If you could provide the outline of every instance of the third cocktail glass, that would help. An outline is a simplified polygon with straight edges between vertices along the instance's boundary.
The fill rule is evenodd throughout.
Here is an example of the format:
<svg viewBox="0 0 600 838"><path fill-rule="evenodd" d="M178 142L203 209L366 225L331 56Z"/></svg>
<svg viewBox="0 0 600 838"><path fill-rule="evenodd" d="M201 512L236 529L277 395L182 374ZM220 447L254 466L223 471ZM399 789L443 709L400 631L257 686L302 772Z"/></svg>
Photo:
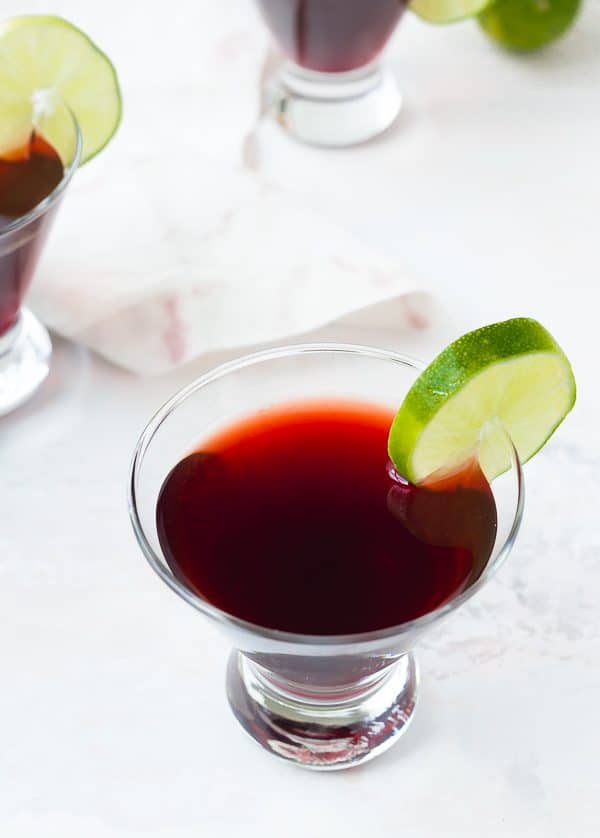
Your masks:
<svg viewBox="0 0 600 838"><path fill-rule="evenodd" d="M280 124L292 135L305 142L327 146L348 146L365 141L379 134L393 123L401 107L401 98L394 76L380 64L379 58L403 13L407 4L404 0L256 0L276 43L286 59L274 90L273 100Z"/></svg>

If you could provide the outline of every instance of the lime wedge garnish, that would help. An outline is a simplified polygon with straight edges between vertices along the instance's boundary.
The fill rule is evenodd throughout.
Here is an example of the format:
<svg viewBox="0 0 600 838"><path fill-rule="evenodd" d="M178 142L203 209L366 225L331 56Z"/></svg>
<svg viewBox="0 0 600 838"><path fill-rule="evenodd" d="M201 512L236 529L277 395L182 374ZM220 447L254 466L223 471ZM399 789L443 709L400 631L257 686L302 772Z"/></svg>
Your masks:
<svg viewBox="0 0 600 838"><path fill-rule="evenodd" d="M42 15L27 15L12 18L0 23L0 151L8 151L22 144L31 130L34 114L34 104L42 96L51 104L53 97L60 97L72 110L79 124L83 141L82 162L86 162L101 150L115 133L121 119L121 95L116 71L108 58L83 32L62 18ZM48 137L57 150L72 143L70 138L60 136L60 130L58 135ZM46 114L46 124L51 125L51 115Z"/></svg>
<svg viewBox="0 0 600 838"><path fill-rule="evenodd" d="M428 22L442 24L455 22L471 16L477 15L490 5L495 0L411 0L410 7L416 14Z"/></svg>
<svg viewBox="0 0 600 838"><path fill-rule="evenodd" d="M534 50L547 45L565 33L575 18L581 6L581 0L498 0L480 15L479 20L482 27L489 36L507 48L517 50Z"/></svg>
<svg viewBox="0 0 600 838"><path fill-rule="evenodd" d="M542 447L573 406L576 395L575 381L569 361L552 336L536 320L517 318L481 328L465 335L446 348L424 371L412 386L394 420L389 437L389 454L398 471L413 482L419 482L437 470L452 467L471 456L483 441L479 454L482 468L490 480L510 467L508 448L497 434L484 431L493 423L501 423L515 445L521 461L525 462Z"/></svg>

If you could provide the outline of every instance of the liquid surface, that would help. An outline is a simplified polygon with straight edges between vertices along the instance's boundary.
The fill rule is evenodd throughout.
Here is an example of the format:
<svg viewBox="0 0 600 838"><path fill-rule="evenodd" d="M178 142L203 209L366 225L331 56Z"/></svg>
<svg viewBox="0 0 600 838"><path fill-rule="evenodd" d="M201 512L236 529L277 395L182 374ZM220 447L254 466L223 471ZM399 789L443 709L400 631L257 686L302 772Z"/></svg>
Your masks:
<svg viewBox="0 0 600 838"><path fill-rule="evenodd" d="M55 190L65 174L62 161L52 146L39 135L33 134L26 146L0 158L0 237L8 225L29 212ZM15 320L23 298L32 276L53 210L43 217L31 222L18 233L8 233L4 239L0 238L0 336L11 327Z"/></svg>
<svg viewBox="0 0 600 838"><path fill-rule="evenodd" d="M258 0L265 19L284 53L298 64L309 69L327 72L343 72L361 67L373 60L384 47L406 6L405 0Z"/></svg>
<svg viewBox="0 0 600 838"><path fill-rule="evenodd" d="M162 486L156 510L159 539L166 558L175 575L193 591L230 614L262 626L305 634L339 634L370 631L396 625L428 613L454 596L480 575L492 551L496 530L496 508L490 488L475 461L441 481L418 488L395 479L387 457L387 438L393 415L385 409L358 403L308 403L271 410L238 422L212 438L174 467Z"/></svg>

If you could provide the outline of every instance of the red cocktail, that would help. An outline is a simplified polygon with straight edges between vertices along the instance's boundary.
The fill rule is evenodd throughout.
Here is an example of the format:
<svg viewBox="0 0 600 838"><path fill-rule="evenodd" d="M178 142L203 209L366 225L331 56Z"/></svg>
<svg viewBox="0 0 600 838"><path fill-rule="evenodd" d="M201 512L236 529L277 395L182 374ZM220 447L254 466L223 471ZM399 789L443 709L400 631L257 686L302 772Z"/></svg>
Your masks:
<svg viewBox="0 0 600 838"><path fill-rule="evenodd" d="M377 58L389 39L407 4L404 0L258 0L262 13L283 53L298 65L307 69L328 73L348 72L362 67Z"/></svg>
<svg viewBox="0 0 600 838"><path fill-rule="evenodd" d="M492 492L476 462L470 462L450 476L434 478L426 486L411 486L395 475L387 457L387 440L394 413L373 405L351 402L297 403L262 412L223 429L176 465L165 481L157 503L157 528L163 553L176 576L189 588L225 612L252 623L274 629L311 635L334 635L377 631L416 619L446 603L479 577L491 554L496 534L496 509Z"/></svg>
<svg viewBox="0 0 600 838"><path fill-rule="evenodd" d="M33 132L25 146L12 150L0 157L0 235L5 234L47 198L63 180L64 166L57 152L42 136ZM57 207L56 206L34 221L18 246L0 253L0 338L13 326L18 316L22 301L31 280L44 239Z"/></svg>

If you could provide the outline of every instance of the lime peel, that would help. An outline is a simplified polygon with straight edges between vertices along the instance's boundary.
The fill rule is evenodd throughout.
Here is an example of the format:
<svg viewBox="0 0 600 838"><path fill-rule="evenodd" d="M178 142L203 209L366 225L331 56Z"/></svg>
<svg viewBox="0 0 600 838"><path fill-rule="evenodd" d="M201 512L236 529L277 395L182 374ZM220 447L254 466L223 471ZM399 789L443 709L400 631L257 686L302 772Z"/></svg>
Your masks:
<svg viewBox="0 0 600 838"><path fill-rule="evenodd" d="M576 396L575 380L569 361L550 333L536 321L528 318L516 318L478 329L463 336L446 348L424 371L412 386L394 420L389 437L389 454L398 471L413 482L419 482L438 469L452 467L473 454L478 447L481 465L489 480L510 467L510 449L498 434L482 433L490 421L500 422L514 444L522 462L526 462L542 447L573 406Z"/></svg>
<svg viewBox="0 0 600 838"><path fill-rule="evenodd" d="M528 51L542 48L559 38L569 29L579 12L582 4L582 0L497 0L479 14L479 23L487 35L508 49L519 51Z"/></svg>

